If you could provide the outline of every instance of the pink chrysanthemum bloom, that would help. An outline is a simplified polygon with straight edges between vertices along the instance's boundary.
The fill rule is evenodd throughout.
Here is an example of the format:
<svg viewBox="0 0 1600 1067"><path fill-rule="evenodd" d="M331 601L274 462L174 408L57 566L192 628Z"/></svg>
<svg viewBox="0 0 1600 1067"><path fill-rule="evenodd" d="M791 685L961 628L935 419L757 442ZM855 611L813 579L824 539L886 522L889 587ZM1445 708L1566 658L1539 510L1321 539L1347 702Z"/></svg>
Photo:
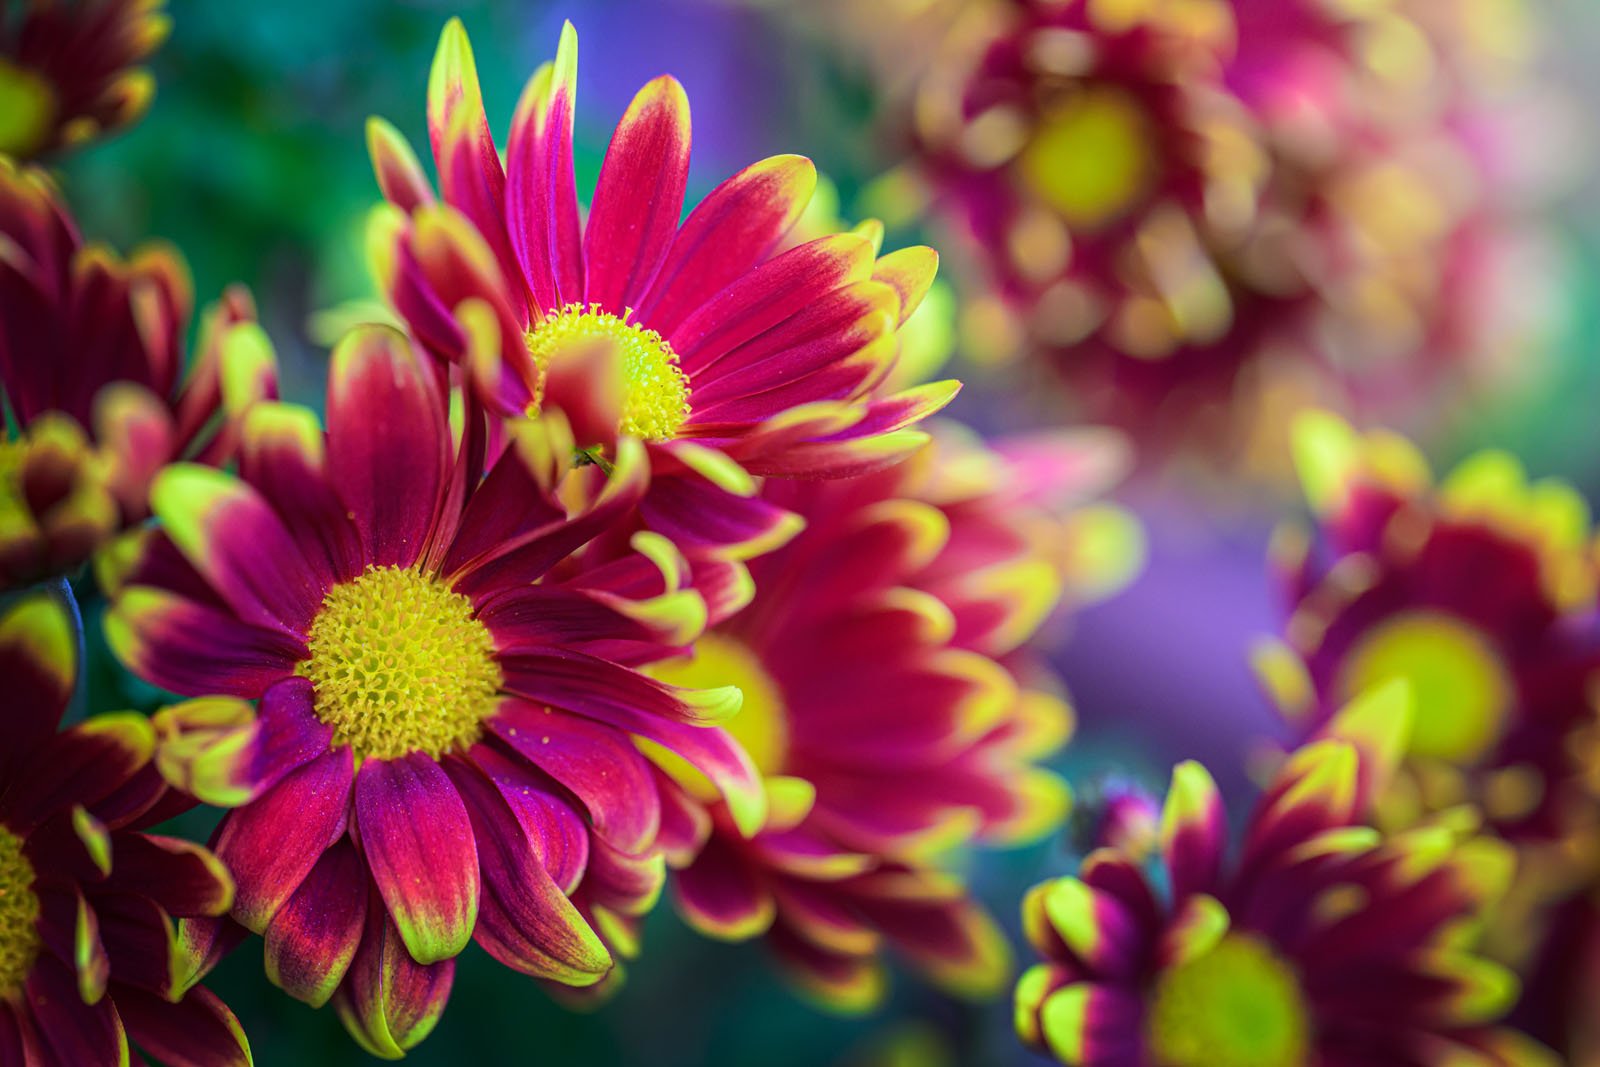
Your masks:
<svg viewBox="0 0 1600 1067"><path fill-rule="evenodd" d="M1045 960L1024 973L1016 992L1016 1024L1022 1039L1074 1067L1266 1067L1482 1064L1491 1067L1554 1067L1555 1058L1525 1037L1495 1024L1517 996L1517 978L1463 946L1461 932L1505 889L1514 865L1509 849L1494 839L1459 838L1443 826L1383 837L1363 824L1367 800L1399 758L1407 719L1403 687L1393 686L1352 705L1331 736L1294 752L1257 804L1233 862L1227 862L1230 835L1222 802L1209 773L1192 761L1176 768L1161 820L1162 878L1115 849L1091 853L1078 875L1045 883L1028 894L1022 912L1028 939Z"/></svg>
<svg viewBox="0 0 1600 1067"><path fill-rule="evenodd" d="M446 400L432 368L396 330L371 326L351 333L334 352L324 432L309 411L267 402L243 424L239 477L190 464L168 468L151 493L159 528L122 581L105 627L112 647L138 675L177 692L261 699L254 725L190 716L185 782L199 797L232 806L213 843L239 883L232 919L264 937L268 977L312 1005L332 1000L350 1031L369 1052L397 1057L428 1034L446 1004L456 956L472 938L507 967L572 986L595 984L612 968L611 955L567 896L577 890L606 910L634 914L650 906L665 873L655 842L662 817L652 766L634 746L636 736L676 753L715 783L746 833L760 826L765 800L749 760L713 722L738 710L738 690L685 691L648 678L635 668L692 642L707 620L702 597L682 585L686 564L658 534L635 536L633 552L582 568L582 546L637 507L649 470L638 441L622 443L603 492L574 512L561 499L574 457L571 434L555 416L508 426L507 446L480 480L470 435L453 445Z"/></svg>
<svg viewBox="0 0 1600 1067"><path fill-rule="evenodd" d="M769 549L795 533L793 517L760 500L751 474L840 478L901 460L926 439L910 426L951 400L958 384L941 381L884 397L876 391L896 362L898 328L915 309L933 280L938 257L920 246L881 256L871 236L846 232L777 251L811 197L817 174L807 159L783 155L754 164L721 184L681 221L690 145L688 102L678 81L663 75L639 91L613 136L586 220L581 217L571 161L577 37L567 25L555 60L535 72L517 108L503 166L489 130L468 40L458 20L443 32L430 81L429 126L443 199L437 199L412 152L391 126L374 119L368 137L380 186L389 204L375 216L369 241L381 287L420 344L471 382L471 393L497 413L563 410L586 454L605 463L622 436L643 439L654 475L642 508L648 524L694 555L700 547L743 558Z"/></svg>
<svg viewBox="0 0 1600 1067"><path fill-rule="evenodd" d="M889 949L934 982L965 995L991 995L1008 975L1009 951L998 929L939 857L961 843L1012 844L1035 839L1059 825L1070 804L1066 784L1037 764L1067 740L1072 716L1063 701L1040 685L1020 683L1006 665L1064 595L1067 570L1042 548L1074 538L1074 515L1048 516L1029 497L1051 490L1078 503L1098 490L1109 467L1094 454L1100 442L1059 442L1049 487L1029 480L1038 472L959 439L944 438L899 468L844 482L768 483L766 496L805 518L807 526L789 545L751 564L751 603L696 642L692 654L652 672L678 684L737 684L744 693L743 711L729 726L765 777L772 817L765 831L748 840L698 776L681 772L683 820L698 825L685 852L673 856L678 909L697 929L727 940L763 935L801 990L831 1009L854 1011L875 1007L885 992L884 952Z"/></svg>
<svg viewBox="0 0 1600 1067"><path fill-rule="evenodd" d="M1071 400L1102 418L1175 438L1174 408L1187 420L1204 404L1228 404L1237 373L1277 321L1274 298L1239 290L1224 259L1252 227L1267 161L1248 112L1221 80L1234 29L1227 3L1124 5L1087 1L1018 0L972 6L952 27L919 80L910 108L918 176L964 220L974 251L1009 312L988 339L1007 336L1018 349L1043 352L1074 387Z"/></svg>
<svg viewBox="0 0 1600 1067"><path fill-rule="evenodd" d="M1573 488L1555 480L1531 482L1510 455L1488 451L1469 458L1435 486L1426 461L1404 438L1382 431L1361 435L1330 414L1305 415L1297 427L1297 453L1317 528L1314 540L1297 528L1285 528L1274 552L1289 601L1284 641L1264 643L1255 656L1259 673L1285 718L1302 738L1318 730L1352 694L1394 678L1406 679L1415 694L1415 716L1401 772L1375 805L1379 824L1398 828L1466 804L1520 851L1517 907L1503 909L1509 923L1520 909L1570 891L1594 870L1600 731L1593 698L1600 671L1600 635L1592 615L1597 580L1587 505ZM1499 951L1526 951L1533 939L1515 935L1496 943Z"/></svg>
<svg viewBox="0 0 1600 1067"><path fill-rule="evenodd" d="M162 12L165 0L34 0L28 3L8 4L0 14L0 153L26 159L78 145L116 131L138 120L148 107L156 88L149 72L139 66L161 45L170 30L170 21Z"/></svg>
<svg viewBox="0 0 1600 1067"><path fill-rule="evenodd" d="M152 762L157 734L148 718L133 713L100 715L57 733L79 672L76 638L66 607L44 593L18 599L0 618L0 676L6 687L5 713L0 715L0 1063L22 1067L51 1064L113 1067L130 1063L130 1041L162 1063L219 1066L250 1063L248 1044L231 1012L205 988L190 988L196 976L175 934L174 922L226 914L234 895L229 874L210 852L188 842L142 832L192 803L169 791Z"/></svg>
<svg viewBox="0 0 1600 1067"><path fill-rule="evenodd" d="M1273 162L1255 230L1238 260L1242 279L1257 288L1274 278L1304 294L1306 346L1328 370L1323 395L1344 395L1393 419L1438 421L1450 398L1527 375L1527 367L1505 353L1522 351L1540 325L1540 298L1525 276L1538 273L1539 248L1524 215L1541 181L1524 160L1540 154L1527 146L1554 136L1548 100L1531 101L1529 28L1520 5L1472 0L1445 4L1424 0L1352 5L1322 0L1237 0L1240 45L1225 77L1260 122Z"/></svg>
<svg viewBox="0 0 1600 1067"><path fill-rule="evenodd" d="M21 435L0 441L0 590L23 585L75 569L124 529L145 519L150 481L162 466L178 458L220 464L233 454L237 419L256 399L275 395L275 371L248 292L235 288L204 314L192 367L184 374L184 349L193 297L187 269L173 248L148 246L124 262L106 248L83 242L55 186L42 171L0 160L0 393Z"/></svg>

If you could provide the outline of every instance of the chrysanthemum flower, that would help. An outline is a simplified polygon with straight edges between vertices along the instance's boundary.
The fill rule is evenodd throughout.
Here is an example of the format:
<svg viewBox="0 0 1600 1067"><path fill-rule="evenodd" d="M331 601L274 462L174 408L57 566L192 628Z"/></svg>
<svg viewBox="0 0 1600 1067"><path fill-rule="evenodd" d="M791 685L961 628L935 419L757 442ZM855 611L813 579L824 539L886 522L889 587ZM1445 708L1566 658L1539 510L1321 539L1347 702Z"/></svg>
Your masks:
<svg viewBox="0 0 1600 1067"><path fill-rule="evenodd" d="M1384 822L1399 826L1460 803L1476 805L1496 830L1513 841L1556 841L1595 821L1579 743L1597 724L1592 690L1600 668L1600 636L1588 616L1596 586L1587 506L1573 488L1554 480L1529 483L1517 461L1502 452L1484 452L1466 460L1435 487L1426 460L1404 439L1383 431L1360 435L1332 415L1306 415L1298 425L1297 451L1308 498L1319 524L1314 542L1297 529L1284 530L1275 553L1290 597L1285 643L1264 645L1256 658L1262 675L1286 717L1304 736L1320 728L1345 699L1390 678L1405 678L1415 694L1415 718L1402 775L1377 807Z"/></svg>
<svg viewBox="0 0 1600 1067"><path fill-rule="evenodd" d="M146 518L149 481L164 464L180 458L220 464L233 454L236 420L255 400L275 394L274 368L248 292L235 288L204 314L193 364L184 375L184 349L193 295L186 267L173 249L152 245L123 262L105 247L84 243L55 186L41 170L14 165L0 156L0 376L0 392L21 436L0 441L0 589L23 585L76 568L119 531Z"/></svg>
<svg viewBox="0 0 1600 1067"><path fill-rule="evenodd" d="M1226 78L1260 121L1273 160L1255 231L1237 261L1242 282L1257 288L1267 279L1291 279L1305 293L1303 345L1323 369L1322 397L1347 397L1347 404L1391 422L1432 430L1458 412L1458 399L1528 377L1529 363L1506 354L1525 351L1549 318L1538 280L1550 257L1526 210L1548 192L1551 178L1526 161L1560 155L1528 148L1558 135L1557 111L1533 77L1527 6L1484 0L1402 0L1362 6L1313 0L1235 0L1241 32Z"/></svg>
<svg viewBox="0 0 1600 1067"><path fill-rule="evenodd" d="M1516 977L1463 947L1459 933L1506 886L1514 862L1506 846L1490 839L1458 839L1442 827L1383 838L1363 824L1365 803L1398 756L1406 721L1403 687L1393 686L1353 706L1336 733L1293 754L1258 803L1245 829L1236 862L1225 862L1230 836L1220 795L1206 770L1192 761L1176 768L1161 820L1162 880L1117 850L1092 852L1078 874L1036 886L1024 902L1024 928L1043 961L1022 975L1016 993L1016 1023L1021 1038L1067 1064L1085 1067L1290 1067L1294 1065L1554 1065L1553 1056L1495 1022L1516 998Z"/></svg>
<svg viewBox="0 0 1600 1067"><path fill-rule="evenodd" d="M1275 300L1238 290L1222 257L1241 242L1253 222L1267 162L1247 111L1221 81L1234 26L1226 3L1119 5L1081 1L1017 0L977 6L953 24L940 51L919 80L911 110L919 176L964 219L976 253L1020 325L1018 346L1047 353L1075 386L1074 400L1104 419L1148 425L1153 410L1227 400L1241 363L1253 353Z"/></svg>
<svg viewBox="0 0 1600 1067"><path fill-rule="evenodd" d="M192 977L175 936L174 922L227 913L234 893L228 873L210 852L188 842L140 832L181 809L152 764L157 735L149 718L131 713L102 715L57 733L79 672L76 637L66 607L46 594L35 593L16 602L0 618L0 675L7 689L4 713L0 715L0 1061L8 1065L58 1064L109 1067L130 1062L129 1040L165 1064L224 1065L249 1063L248 1045L232 1013L205 988L190 988Z"/></svg>
<svg viewBox="0 0 1600 1067"><path fill-rule="evenodd" d="M378 180L390 205L375 216L370 241L378 281L420 344L465 375L487 408L504 413L560 408L572 423L579 446L604 463L626 435L645 441L654 477L643 507L648 523L693 554L699 546L742 558L770 548L794 534L794 518L759 500L752 475L835 477L859 473L902 459L926 438L908 427L950 401L957 384L936 383L885 396L876 391L896 362L896 334L933 281L938 258L920 246L881 256L875 239L860 233L837 234L777 252L812 194L817 174L808 159L784 155L753 164L719 186L680 223L689 163L689 109L683 89L672 77L657 78L636 95L610 145L586 220L581 220L571 161L577 36L566 26L555 61L536 71L518 105L503 166L489 129L466 33L456 20L443 33L430 80L429 125L443 199L437 199L410 149L391 126L374 119L368 134Z"/></svg>
<svg viewBox="0 0 1600 1067"><path fill-rule="evenodd" d="M1064 702L1040 686L1024 686L1004 665L1062 598L1067 568L1040 551L1041 543L1073 538L1073 516L1051 518L1025 497L1044 490L1030 468L948 437L898 468L845 482L768 483L766 497L803 516L808 526L792 543L751 564L753 602L697 642L691 655L652 672L678 684L737 684L744 693L743 711L730 726L765 777L772 817L765 831L747 840L694 774L681 774L685 820L701 824L674 862L677 907L693 926L728 940L763 934L802 990L836 1010L864 1010L877 1004L886 986L881 956L889 948L941 986L968 995L992 994L1007 975L1009 951L993 920L967 896L962 880L935 863L939 854L967 841L1006 845L1036 838L1058 825L1070 805L1066 784L1036 763L1065 742L1072 718ZM1082 442L1056 450L1055 490L1077 498L1096 492L1108 467Z"/></svg>
<svg viewBox="0 0 1600 1067"><path fill-rule="evenodd" d="M1519 861L1514 890L1496 910L1485 944L1498 957L1521 963L1536 951L1559 902L1591 881L1600 866L1597 844L1600 732L1593 687L1600 676L1600 637L1592 613L1596 582L1587 506L1572 488L1554 480L1529 482L1517 461L1502 452L1483 452L1465 461L1435 487L1426 462L1406 440L1385 431L1361 435L1333 416L1313 413L1297 425L1297 456L1317 526L1315 539L1293 526L1279 533L1274 552L1288 602L1284 640L1263 642L1255 655L1258 674L1297 739L1316 731L1349 695L1389 678L1406 679L1415 694L1415 725L1395 784L1376 800L1375 818L1382 827L1404 827L1468 811L1517 848Z"/></svg>
<svg viewBox="0 0 1600 1067"><path fill-rule="evenodd" d="M712 721L738 710L738 691L676 689L642 675L634 666L672 653L698 635L707 618L701 596L681 585L686 565L658 534L635 537L636 552L585 568L573 554L637 505L649 473L640 444L622 442L603 493L572 514L559 496L574 460L571 435L554 416L512 426L506 449L479 480L469 433L455 446L435 374L398 331L372 326L350 334L333 354L326 435L308 410L262 403L244 420L239 477L200 466L175 465L158 477L151 499L160 527L122 581L105 627L114 650L140 676L176 692L261 699L254 726L190 716L187 769L196 796L232 806L213 843L239 883L232 918L264 937L268 977L312 1005L332 1000L350 1031L369 1052L396 1057L432 1030L450 992L454 958L472 937L494 958L523 972L576 987L600 981L613 960L567 896L581 887L606 908L644 908L664 875L655 847L661 815L651 766L633 745L638 736L680 755L719 787L746 832L761 824L765 799L746 757Z"/></svg>
<svg viewBox="0 0 1600 1067"><path fill-rule="evenodd" d="M161 11L165 0L39 0L10 6L0 14L0 153L28 159L62 148L70 148L125 127L143 116L155 92L154 79L140 65L160 46L170 30L170 21Z"/></svg>

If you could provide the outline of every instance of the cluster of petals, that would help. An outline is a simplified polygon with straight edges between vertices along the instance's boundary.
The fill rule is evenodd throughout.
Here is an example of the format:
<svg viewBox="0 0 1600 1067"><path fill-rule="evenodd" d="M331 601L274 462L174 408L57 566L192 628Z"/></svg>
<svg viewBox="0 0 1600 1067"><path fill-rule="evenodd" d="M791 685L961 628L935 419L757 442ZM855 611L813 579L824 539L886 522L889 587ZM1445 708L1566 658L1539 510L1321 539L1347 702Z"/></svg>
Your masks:
<svg viewBox="0 0 1600 1067"><path fill-rule="evenodd" d="M769 822L754 838L742 835L728 811L688 778L680 801L699 825L697 850L674 860L674 902L693 927L726 940L763 935L799 988L827 1007L855 1012L879 1004L886 988L885 949L948 990L968 996L990 996L1008 976L1010 953L997 925L970 897L946 855L959 844L1014 845L1036 840L1059 825L1071 803L1065 782L1037 764L1066 742L1073 716L1051 680L1019 650L1064 599L1099 595L1116 584L1082 587L1073 549L1103 538L1108 518L1091 503L1120 467L1114 443L1097 435L1057 435L997 453L945 426L932 443L900 467L841 482L768 482L764 495L804 518L807 527L787 546L750 563L752 603L712 628L690 656L657 672L676 681L737 680L745 694L745 709L730 725L765 777Z"/></svg>
<svg viewBox="0 0 1600 1067"><path fill-rule="evenodd" d="M163 13L164 0L47 0L16 6L0 14L0 153L26 159L74 148L133 123L145 113L155 92L154 79L141 64L164 42L171 22Z"/></svg>
<svg viewBox="0 0 1600 1067"><path fill-rule="evenodd" d="M238 418L256 400L276 395L275 372L247 291L234 288L202 316L200 336L185 373L186 339L194 296L186 267L173 248L147 245L125 261L108 249L83 240L56 186L43 171L0 157L0 352L0 381L19 436L0 443L0 591L74 570L147 515L150 482L163 465L180 458L216 465L232 457Z"/></svg>
<svg viewBox="0 0 1600 1067"><path fill-rule="evenodd" d="M0 676L6 684L5 714L0 716L0 1063L22 1067L83 1067L130 1063L130 1043L162 1063L216 1066L249 1064L250 1050L234 1016L211 992L197 985L202 963L185 952L179 928L225 914L233 902L234 884L219 859L198 844L145 832L194 804L192 799L169 788L156 766L158 722L133 712L97 715L60 731L59 726L77 687L81 656L70 608L51 593L36 592L16 600L0 617Z"/></svg>

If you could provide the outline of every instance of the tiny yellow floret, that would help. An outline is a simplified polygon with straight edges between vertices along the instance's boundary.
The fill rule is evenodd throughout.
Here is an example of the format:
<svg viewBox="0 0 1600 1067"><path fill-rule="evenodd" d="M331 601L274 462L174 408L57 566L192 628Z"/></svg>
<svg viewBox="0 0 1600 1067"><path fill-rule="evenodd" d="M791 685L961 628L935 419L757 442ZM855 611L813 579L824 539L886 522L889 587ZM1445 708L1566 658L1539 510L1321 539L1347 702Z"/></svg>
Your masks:
<svg viewBox="0 0 1600 1067"><path fill-rule="evenodd" d="M560 357L601 344L613 348L624 394L620 399L618 432L652 441L672 438L690 415L688 378L679 366L679 357L659 333L628 321L631 311L619 317L593 304L587 306L573 303L548 314L526 337L527 348L543 374Z"/></svg>
<svg viewBox="0 0 1600 1067"><path fill-rule="evenodd" d="M435 757L470 746L480 735L482 721L492 712L502 680L491 633L475 615L471 601L436 578L412 569L369 567L361 576L330 588L308 633L309 658L301 662L297 671L313 683L317 717L333 728L335 744L350 746L358 758L392 759L416 751Z"/></svg>
<svg viewBox="0 0 1600 1067"><path fill-rule="evenodd" d="M23 850L22 840L0 825L0 1000L10 999L21 990L40 948L40 938L36 926L40 911L39 901L33 890L35 872Z"/></svg>

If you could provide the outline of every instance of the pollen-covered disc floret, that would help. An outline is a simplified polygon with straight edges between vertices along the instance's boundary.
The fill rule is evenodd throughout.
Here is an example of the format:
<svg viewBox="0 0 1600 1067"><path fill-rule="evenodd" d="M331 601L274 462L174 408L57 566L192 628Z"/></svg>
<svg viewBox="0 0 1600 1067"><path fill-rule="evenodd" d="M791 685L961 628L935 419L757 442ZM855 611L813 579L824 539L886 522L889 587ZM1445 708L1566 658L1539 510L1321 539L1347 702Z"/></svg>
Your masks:
<svg viewBox="0 0 1600 1067"><path fill-rule="evenodd" d="M360 577L330 588L309 631L310 658L300 663L299 672L314 684L316 715L334 729L334 743L350 746L359 758L392 759L418 750L435 757L468 745L478 737L482 720L491 712L502 679L489 630L475 618L471 601L435 578L411 569L370 566Z"/></svg>
<svg viewBox="0 0 1600 1067"><path fill-rule="evenodd" d="M1294 970L1260 939L1249 935L1225 936L1214 949L1165 973L1157 982L1147 1023L1147 1037L1154 1061L1163 1067L1209 1067L1223 1062L1234 1067L1284 1067L1305 1062L1307 1045L1307 1010Z"/></svg>
<svg viewBox="0 0 1600 1067"><path fill-rule="evenodd" d="M573 303L548 315L527 334L527 346L542 374L560 357L598 351L600 346L609 346L616 360L616 370L622 386L618 432L656 441L672 438L690 414L688 380L679 366L678 356L658 332L629 322L629 311L620 317L602 309L598 304L585 305Z"/></svg>
<svg viewBox="0 0 1600 1067"><path fill-rule="evenodd" d="M36 925L39 915L39 901L33 891L34 871L23 851L21 839L0 826L0 999L7 998L21 987L37 954L39 941Z"/></svg>

